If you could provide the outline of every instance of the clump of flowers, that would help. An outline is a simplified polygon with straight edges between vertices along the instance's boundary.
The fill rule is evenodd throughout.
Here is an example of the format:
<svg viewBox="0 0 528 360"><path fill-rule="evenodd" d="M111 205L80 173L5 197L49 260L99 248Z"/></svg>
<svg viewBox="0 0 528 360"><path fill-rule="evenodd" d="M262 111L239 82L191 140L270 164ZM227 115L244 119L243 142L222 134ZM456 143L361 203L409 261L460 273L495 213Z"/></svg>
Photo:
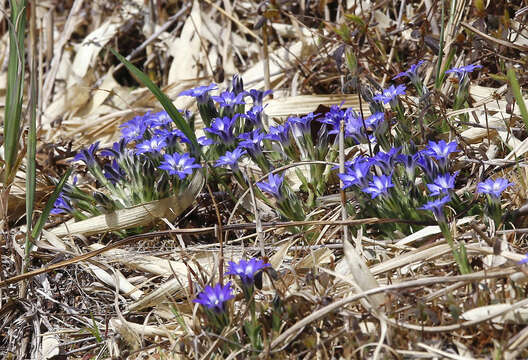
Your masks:
<svg viewBox="0 0 528 360"><path fill-rule="evenodd" d="M229 322L229 318L226 306L226 302L234 298L234 294L232 292L231 283L229 282L224 286L217 284L213 287L207 286L198 294L197 298L192 301L203 306L210 324L220 333L226 325L227 326Z"/></svg>

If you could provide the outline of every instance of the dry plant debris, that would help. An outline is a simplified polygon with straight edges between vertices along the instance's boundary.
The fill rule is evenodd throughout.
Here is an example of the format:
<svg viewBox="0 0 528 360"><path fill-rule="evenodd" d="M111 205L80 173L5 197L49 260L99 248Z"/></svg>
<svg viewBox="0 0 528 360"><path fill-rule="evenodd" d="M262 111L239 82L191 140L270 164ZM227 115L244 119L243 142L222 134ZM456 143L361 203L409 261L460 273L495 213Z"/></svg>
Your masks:
<svg viewBox="0 0 528 360"><path fill-rule="evenodd" d="M324 0L310 1L192 0L28 1L37 33L38 127L36 208L41 212L58 179L69 169L78 151L97 141L105 148L120 138L123 123L163 109L153 93L109 51L115 49L157 84L178 109L199 111L193 98L179 95L186 90L215 82L220 90L232 87L231 78L238 73L247 89L274 90L264 102L265 126L282 124L287 117L330 112L333 105L355 109L365 120L376 111L363 99L404 81L392 78L423 59L420 75L429 97L409 86L401 101L410 122L423 126L405 139L426 147L427 141L457 141L458 147L452 171L459 171L455 196L473 195L463 204L450 204L458 213L447 229L456 242L465 242L468 264L457 258L444 227L434 221L373 216L354 199L346 204L336 175L312 199L299 174L309 177L311 166L332 166L373 150L365 145L340 145L340 159L297 162L279 169L299 201L311 202L310 211L295 219L276 201L261 200L259 188L272 195L274 178L247 157L240 166L254 185L228 193L221 177L210 178L205 187L203 177L195 176L183 194L110 211L82 221L53 215L35 243L27 272L21 272L26 229L25 202L27 163L23 160L11 186L0 246L0 354L7 359L114 358L229 359L270 358L378 359L383 358L513 359L528 358L528 314L526 257L528 120L507 72L512 68L521 89L527 87L528 7L523 1L414 1ZM262 258L258 271L222 290L228 301L208 312L194 300L207 285L228 284L226 272L235 273L234 263L251 258ZM501 193L505 222L488 220L471 207L479 202L476 190L485 179L501 177L515 184ZM0 13L0 108L5 109L7 96L10 14L12 1L3 1ZM102 188L86 167L77 166L79 188L89 193ZM477 63L481 68L462 77L445 75L445 70ZM207 125L196 117L196 135L207 135ZM464 81L468 82L463 106L456 102ZM387 102L381 110L393 117L395 109ZM425 125L427 111L439 116ZM29 106L24 105L23 114L29 119ZM213 169L213 160L202 166ZM211 315L221 326L212 325Z"/></svg>

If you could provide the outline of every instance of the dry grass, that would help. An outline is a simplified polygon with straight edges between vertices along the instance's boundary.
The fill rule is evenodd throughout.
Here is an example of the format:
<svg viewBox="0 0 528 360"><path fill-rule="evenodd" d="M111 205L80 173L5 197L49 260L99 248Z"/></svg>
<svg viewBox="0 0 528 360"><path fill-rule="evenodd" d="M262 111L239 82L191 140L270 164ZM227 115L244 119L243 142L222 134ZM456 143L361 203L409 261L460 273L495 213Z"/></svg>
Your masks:
<svg viewBox="0 0 528 360"><path fill-rule="evenodd" d="M64 231L63 219L53 218L34 251L31 272L19 277L16 271L24 240L24 167L10 194L10 231L1 239L0 354L8 358L222 358L222 353L234 358L449 358L528 358L526 270L515 265L527 251L525 221L527 132L507 85L505 65L517 66L520 84L526 86L528 77L524 70L528 49L527 8L520 2L492 1L483 9L482 1L458 1L453 13L446 2L445 53L453 52L455 66L479 61L484 69L472 79L470 123L455 123L450 105L451 82L435 90L434 105L453 120L452 127L464 150L459 162L472 175L466 188L473 191L478 180L497 172L518 185L504 197L507 209L515 214L507 228L488 232L480 218L463 215L456 223L457 239L465 239L474 274L459 276L449 248L436 226L429 226L407 237L381 238L367 229L385 219L358 219L342 222L339 202L324 198L305 227L307 232L293 235L264 209L258 209L263 222L255 224L250 196L239 204L206 189L189 193L197 200L176 218L165 209L154 214L144 210L145 233L119 241L108 222L79 226L80 231ZM42 1L37 6L40 80L38 171L39 208L53 189L46 177L63 174L76 150L95 141L109 143L118 137L118 125L136 115L160 108L155 98L126 71L107 49L112 46L147 73L181 109L192 106L189 98L176 97L183 89L212 82L225 82L239 72L248 88L272 88L275 94L266 111L271 118L305 113L346 100L345 106L360 107L354 86L358 81L384 87L394 75L422 58L436 64L441 22L441 1L271 1L266 4L248 0L162 1ZM267 335L264 352L254 353L241 330L246 308L237 301L230 324L220 336L207 330L194 299L196 288L218 277L220 219L224 238L223 257L228 260L264 253L275 270L264 276L259 317ZM7 22L0 12L0 108L5 104ZM271 329L271 303L278 294L282 302L281 331L274 334ZM349 74L345 52L355 52L359 66L358 74ZM344 225L353 229L350 245L341 239ZM17 297L21 282L29 284L28 298ZM432 89L434 82L433 65L424 77ZM358 223L366 224L364 232L358 231Z"/></svg>

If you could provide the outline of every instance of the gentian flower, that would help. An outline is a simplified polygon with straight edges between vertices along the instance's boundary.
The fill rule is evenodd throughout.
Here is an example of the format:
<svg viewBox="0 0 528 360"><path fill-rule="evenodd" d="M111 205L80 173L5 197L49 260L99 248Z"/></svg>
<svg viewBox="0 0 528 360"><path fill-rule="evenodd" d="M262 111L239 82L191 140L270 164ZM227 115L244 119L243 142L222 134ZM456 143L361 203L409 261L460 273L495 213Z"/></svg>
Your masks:
<svg viewBox="0 0 528 360"><path fill-rule="evenodd" d="M472 64L464 66L458 68L454 68L450 69L445 72L446 74L455 73L458 78L460 83L461 82L462 82L467 73L473 72L474 70L482 68L482 65L479 65Z"/></svg>
<svg viewBox="0 0 528 360"><path fill-rule="evenodd" d="M236 95L241 94L243 93L245 97L246 93L244 90L243 80L242 77L239 76L239 74L234 74L232 78L232 90Z"/></svg>
<svg viewBox="0 0 528 360"><path fill-rule="evenodd" d="M446 196L442 198L430 201L423 206L419 208L419 209L432 211L435 217L439 223L444 223L446 222L443 210L444 206L451 200L449 195Z"/></svg>
<svg viewBox="0 0 528 360"><path fill-rule="evenodd" d="M248 261L242 260L238 263L230 261L228 264L229 267L227 272L224 274L229 275L234 275L240 277L244 285L253 285L255 275L261 270L272 265L263 261L259 259L252 258Z"/></svg>
<svg viewBox="0 0 528 360"><path fill-rule="evenodd" d="M363 157L358 157L346 168L346 172L343 174L337 174L343 183L342 189L345 189L351 186L356 185L363 187L367 187L368 183L368 176L372 161Z"/></svg>
<svg viewBox="0 0 528 360"><path fill-rule="evenodd" d="M290 137L289 132L290 128L290 124L291 123L287 122L283 125L271 126L269 129L268 133L264 138L269 140L276 141L284 145L284 146L288 146L290 143Z"/></svg>
<svg viewBox="0 0 528 360"><path fill-rule="evenodd" d="M82 149L75 155L74 160L75 161L82 161L89 167L93 167L96 163L95 157L95 153L98 149L100 141L98 141L91 145L87 148Z"/></svg>
<svg viewBox="0 0 528 360"><path fill-rule="evenodd" d="M180 179L184 179L187 175L191 175L194 168L200 168L201 165L195 163L195 159L190 157L188 153L183 154L176 153L172 154L165 154L164 159L159 167L160 169L168 171L169 175L177 175Z"/></svg>
<svg viewBox="0 0 528 360"><path fill-rule="evenodd" d="M496 199L500 198L502 192L507 188L516 184L509 182L503 178L498 178L495 180L488 178L486 181L482 182L477 185L477 192L483 194L487 194L491 196Z"/></svg>
<svg viewBox="0 0 528 360"><path fill-rule="evenodd" d="M341 106L336 105L332 105L329 111L325 114L323 118L317 120L321 122L330 125L333 131L328 133L335 133L335 134L339 133L340 123L342 119L343 119L345 115L345 111L341 109Z"/></svg>
<svg viewBox="0 0 528 360"><path fill-rule="evenodd" d="M61 193L57 198L55 202L54 201L54 206L50 213L54 215L57 215L65 213L69 213L73 211L73 209L70 203L71 201L69 197L68 197L63 193Z"/></svg>
<svg viewBox="0 0 528 360"><path fill-rule="evenodd" d="M132 119L126 122L119 126L121 129L122 136L127 143L131 141L142 139L145 132L147 128L147 125L145 121L143 116L137 116Z"/></svg>
<svg viewBox="0 0 528 360"><path fill-rule="evenodd" d="M444 169L446 168L449 155L454 152L458 152L458 144L455 142L446 143L444 140L440 140L439 142L429 141L429 145L426 147L425 152L430 156L438 160L440 167Z"/></svg>
<svg viewBox="0 0 528 360"><path fill-rule="evenodd" d="M395 164L397 160L398 154L401 149L400 147L396 148L392 147L388 152L379 151L374 157L375 163L381 170L384 174L392 173Z"/></svg>
<svg viewBox="0 0 528 360"><path fill-rule="evenodd" d="M439 169L437 164L431 158L426 150L424 150L414 155L416 156L416 163L418 164L425 174L427 178L433 181L436 177L439 172Z"/></svg>
<svg viewBox="0 0 528 360"><path fill-rule="evenodd" d="M181 142L190 144L191 142L187 137L181 130L177 129L165 129L161 128L163 129L156 129L153 133L161 138L165 139L166 145L167 146L174 146L177 142L178 138Z"/></svg>
<svg viewBox="0 0 528 360"><path fill-rule="evenodd" d="M238 95L233 92L228 91L224 91L218 96L212 96L211 98L217 102L221 107L226 107L231 108L237 105L241 105L245 104L244 98L245 94L244 92L238 94Z"/></svg>
<svg viewBox="0 0 528 360"><path fill-rule="evenodd" d="M262 153L262 147L261 149L262 142L265 136L265 135L259 128L250 132L241 134L238 138L244 140L239 143L239 146L247 150L251 156L257 156Z"/></svg>
<svg viewBox="0 0 528 360"><path fill-rule="evenodd" d="M160 136L155 136L150 139L148 139L136 145L136 154L151 153L159 153L163 148L167 146L167 143L164 137Z"/></svg>
<svg viewBox="0 0 528 360"><path fill-rule="evenodd" d="M199 86L195 88L187 90L186 90L180 93L179 96L188 96L195 97L197 100L198 104L206 104L209 98L209 94L208 93L213 90L217 89L217 85L213 83L212 84L205 86Z"/></svg>
<svg viewBox="0 0 528 360"><path fill-rule="evenodd" d="M214 141L211 139L205 136L202 136L197 139L198 144L204 146L208 146L214 144Z"/></svg>
<svg viewBox="0 0 528 360"><path fill-rule="evenodd" d="M363 192L371 194L372 199L376 198L377 196L387 194L389 188L394 187L394 185L392 182L391 175L382 175L380 176L374 176L373 181L369 182L369 186L362 189Z"/></svg>
<svg viewBox="0 0 528 360"><path fill-rule="evenodd" d="M278 201L283 200L283 195L281 189L284 178L284 174L281 178L281 176L270 173L268 177L268 182L257 182L257 185L261 191L265 192L273 196Z"/></svg>
<svg viewBox="0 0 528 360"><path fill-rule="evenodd" d="M112 146L112 148L107 148L101 149L99 155L102 156L114 157L118 158L122 155L126 153L128 149L127 150L126 143L127 145L126 140L122 138L118 142L114 142Z"/></svg>
<svg viewBox="0 0 528 360"><path fill-rule="evenodd" d="M426 62L424 60L420 60L418 63L411 65L409 69L406 71L400 73L393 77L393 80L403 77L407 77L413 81L417 76L417 71L420 66Z"/></svg>
<svg viewBox="0 0 528 360"><path fill-rule="evenodd" d="M252 125L259 128L263 128L262 123L262 115L263 107L259 105L255 105L248 111L247 111L245 115L242 115L250 121Z"/></svg>
<svg viewBox="0 0 528 360"><path fill-rule="evenodd" d="M172 120L166 111L160 111L160 112L153 114L150 115L150 126L153 127L166 127L172 123Z"/></svg>
<svg viewBox="0 0 528 360"><path fill-rule="evenodd" d="M213 122L209 128L204 128L204 130L215 135L219 136L222 141L226 144L230 144L234 143L235 139L233 134L233 130L235 123L238 118L239 114L237 114L231 118L229 117L215 118Z"/></svg>
<svg viewBox="0 0 528 360"><path fill-rule="evenodd" d="M433 183L434 184L427 184L427 187L431 193L429 194L433 196L440 195L446 193L450 190L454 189L455 183L455 179L459 172L457 171L452 175L448 173L441 175L437 176Z"/></svg>
<svg viewBox="0 0 528 360"><path fill-rule="evenodd" d="M273 93L272 90L260 91L261 90L252 89L250 91L249 89L249 94L253 101L254 106L262 106L263 104L263 98L268 95Z"/></svg>
<svg viewBox="0 0 528 360"><path fill-rule="evenodd" d="M198 294L197 298L192 301L198 303L205 307L209 310L213 311L218 314L225 312L225 303L229 300L234 298L231 287L231 283L229 282L224 286L219 285L221 284L217 284L214 288L210 286L206 286L202 292Z"/></svg>
<svg viewBox="0 0 528 360"><path fill-rule="evenodd" d="M311 121L320 114L315 114L312 112L307 115L303 117L290 117L286 122L290 124L293 135L298 138L302 137L306 134L311 134Z"/></svg>
<svg viewBox="0 0 528 360"><path fill-rule="evenodd" d="M238 161L243 155L247 153L246 151L239 147L238 147L233 151L231 152L227 151L224 156L220 156L215 165L215 167L224 166L228 165L229 166L235 171L238 167Z"/></svg>
<svg viewBox="0 0 528 360"><path fill-rule="evenodd" d="M385 119L385 113L383 112L376 112L368 117L365 121L366 126L370 128L375 131L384 121Z"/></svg>
<svg viewBox="0 0 528 360"><path fill-rule="evenodd" d="M402 84L396 87L393 85L386 89L380 94L377 95L373 97L373 100L380 102L382 102L385 104L392 102L397 99L397 96L405 94L406 86Z"/></svg>
<svg viewBox="0 0 528 360"><path fill-rule="evenodd" d="M415 170L419 156L419 154L407 155L409 154L402 154L398 155L397 160L398 161L404 165L405 171L409 179L414 179L415 177Z"/></svg>
<svg viewBox="0 0 528 360"><path fill-rule="evenodd" d="M528 254L527 254L516 264L521 265L523 265L528 263Z"/></svg>

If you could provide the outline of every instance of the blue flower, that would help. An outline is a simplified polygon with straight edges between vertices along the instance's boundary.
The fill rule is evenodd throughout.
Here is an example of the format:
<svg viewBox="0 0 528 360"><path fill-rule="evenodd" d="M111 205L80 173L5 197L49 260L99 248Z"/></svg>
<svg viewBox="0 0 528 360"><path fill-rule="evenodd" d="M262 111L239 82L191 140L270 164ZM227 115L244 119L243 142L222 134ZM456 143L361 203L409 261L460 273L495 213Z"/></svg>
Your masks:
<svg viewBox="0 0 528 360"><path fill-rule="evenodd" d="M96 163L95 157L95 153L98 149L100 141L98 141L91 145L87 148L82 149L75 155L74 160L75 161L82 161L89 167L93 167Z"/></svg>
<svg viewBox="0 0 528 360"><path fill-rule="evenodd" d="M172 119L171 118L166 111L161 111L157 113L155 113L150 115L150 126L153 127L166 127L172 123Z"/></svg>
<svg viewBox="0 0 528 360"><path fill-rule="evenodd" d="M235 106L236 105L240 105L245 104L244 98L245 96L245 92L244 92L237 94L233 93L235 92L228 91L224 91L218 96L212 96L211 98L217 102L221 107L226 107L231 108Z"/></svg>
<svg viewBox="0 0 528 360"><path fill-rule="evenodd" d="M147 128L147 125L143 116L137 116L132 119L126 122L119 126L121 129L122 136L127 143L131 141L142 139L145 132Z"/></svg>
<svg viewBox="0 0 528 360"><path fill-rule="evenodd" d="M202 136L197 139L198 144L200 144L202 146L208 146L214 144L214 141L211 139L205 136Z"/></svg>
<svg viewBox="0 0 528 360"><path fill-rule="evenodd" d="M164 137L160 136L155 136L150 139L144 141L136 145L136 154L151 153L158 153L164 148L168 145Z"/></svg>
<svg viewBox="0 0 528 360"><path fill-rule="evenodd" d="M419 209L432 211L434 215L438 222L445 222L445 217L443 211L444 206L451 200L449 195L446 196L442 198L430 201L423 206L419 208Z"/></svg>
<svg viewBox="0 0 528 360"><path fill-rule="evenodd" d="M211 310L218 314L225 312L225 303L229 300L234 298L231 287L231 283L229 282L224 286L219 285L221 284L217 284L214 288L210 286L206 286L202 292L198 294L197 298L192 301L198 303L205 307L209 310Z"/></svg>
<svg viewBox="0 0 528 360"><path fill-rule="evenodd" d="M175 153L173 154L165 154L164 159L159 167L160 169L168 171L169 175L177 175L181 180L192 174L194 168L200 168L201 165L195 163L195 159L190 157L188 153L183 154Z"/></svg>
<svg viewBox="0 0 528 360"><path fill-rule="evenodd" d="M196 101L200 104L203 104L207 102L209 98L209 94L208 93L213 90L217 89L217 85L213 83L212 84L205 86L199 86L195 88L186 90L180 93L179 96L189 96L194 97L198 100Z"/></svg>
<svg viewBox="0 0 528 360"><path fill-rule="evenodd" d="M298 138L303 137L303 135L311 133L311 122L320 114L315 114L312 112L303 117L291 117L285 122L290 124L293 135Z"/></svg>
<svg viewBox="0 0 528 360"><path fill-rule="evenodd" d="M248 119L255 127L262 128L262 115L263 107L259 105L254 105L249 111L248 110L244 116L244 117Z"/></svg>
<svg viewBox="0 0 528 360"><path fill-rule="evenodd" d="M425 148L425 153L434 158L438 161L441 168L446 168L448 158L451 153L458 152L458 144L455 142L446 143L444 140L440 140L439 142L429 141L429 145Z"/></svg>
<svg viewBox="0 0 528 360"><path fill-rule="evenodd" d="M400 73L393 77L393 80L403 77L407 77L413 81L417 76L417 71L420 66L426 62L424 60L420 60L418 63L411 65L409 69L406 71Z"/></svg>
<svg viewBox="0 0 528 360"><path fill-rule="evenodd" d="M325 114L323 118L317 120L321 122L330 125L333 130L333 132L328 132L331 133L335 133L335 134L339 133L340 123L342 119L343 119L345 115L345 111L341 109L341 106L336 105L332 105L329 111Z"/></svg>
<svg viewBox="0 0 528 360"><path fill-rule="evenodd" d="M116 184L119 181L126 175L115 159L114 158L110 164L105 164L103 168L105 178L109 180L112 184Z"/></svg>
<svg viewBox="0 0 528 360"><path fill-rule="evenodd" d="M272 265L263 261L259 259L252 258L248 261L242 260L238 263L230 261L228 264L229 267L227 272L224 274L229 275L234 275L240 277L244 285L248 286L253 284L255 275L261 270Z"/></svg>
<svg viewBox="0 0 528 360"><path fill-rule="evenodd" d="M379 151L374 157L375 163L385 174L392 173L394 166L396 163L400 149L400 147L396 148L392 148L387 152Z"/></svg>
<svg viewBox="0 0 528 360"><path fill-rule="evenodd" d="M288 146L290 143L290 137L289 133L290 127L290 123L286 122L286 123L282 125L272 126L269 129L268 133L265 137L265 139L276 141L284 145L284 146Z"/></svg>
<svg viewBox="0 0 528 360"><path fill-rule="evenodd" d="M431 193L432 196L439 195L446 193L450 190L454 189L456 176L460 173L457 171L452 175L448 173L441 175L437 176L432 184L427 184L427 187Z"/></svg>
<svg viewBox="0 0 528 360"><path fill-rule="evenodd" d="M233 130L235 123L238 118L239 114L237 114L231 118L229 117L215 118L213 122L209 128L205 128L204 130L215 135L219 136L222 141L227 144L231 144L236 140L233 134Z"/></svg>
<svg viewBox="0 0 528 360"><path fill-rule="evenodd" d="M261 191L265 192L273 196L277 201L281 201L283 199L283 195L281 189L284 178L284 174L281 178L281 176L270 173L268 177L268 182L257 182L257 185Z"/></svg>
<svg viewBox="0 0 528 360"><path fill-rule="evenodd" d="M259 128L250 132L239 135L239 139L244 140L239 143L239 146L247 150L251 156L256 156L262 153L262 149L261 147L263 138L264 139L265 135Z"/></svg>
<svg viewBox="0 0 528 360"><path fill-rule="evenodd" d="M57 198L55 202L54 201L54 206L50 213L53 215L57 215L65 213L70 213L74 210L73 209L70 203L71 199L62 193L57 197Z"/></svg>
<svg viewBox="0 0 528 360"><path fill-rule="evenodd" d="M527 254L516 264L521 265L523 265L528 263L528 254Z"/></svg>
<svg viewBox="0 0 528 360"><path fill-rule="evenodd" d="M482 66L480 65L471 64L469 65L463 66L458 68L454 68L450 69L445 72L446 74L455 73L461 83L467 73L473 72L474 70L482 68Z"/></svg>
<svg viewBox="0 0 528 360"><path fill-rule="evenodd" d="M415 175L415 170L419 156L419 154L407 155L409 154L402 154L398 155L397 160L398 161L404 165L405 171L409 179L414 179Z"/></svg>
<svg viewBox="0 0 528 360"><path fill-rule="evenodd" d="M384 122L385 118L385 113L383 112L376 112L368 117L365 121L365 123L367 127L373 129L371 130L375 130Z"/></svg>
<svg viewBox="0 0 528 360"><path fill-rule="evenodd" d="M438 165L434 162L427 151L428 150L423 150L415 155L416 157L416 162L420 167L423 171L425 173L426 177L432 181L438 175L439 171Z"/></svg>
<svg viewBox="0 0 528 360"><path fill-rule="evenodd" d="M260 91L261 90L252 89L250 91L249 89L249 94L253 100L253 104L257 106L262 106L264 97L273 93L272 90Z"/></svg>
<svg viewBox="0 0 528 360"><path fill-rule="evenodd" d="M370 168L372 164L372 160L360 156L355 159L347 168L345 174L337 174L343 183L343 190L351 186L356 185L363 187L367 187L368 183L368 177Z"/></svg>
<svg viewBox="0 0 528 360"><path fill-rule="evenodd" d="M215 165L215 167L228 165L229 166L234 170L238 168L238 164L237 164L240 157L247 153L246 152L246 151L241 148L237 147L234 151L231 152L227 151L224 156L220 156Z"/></svg>
<svg viewBox="0 0 528 360"><path fill-rule="evenodd" d="M389 188L394 187L394 185L392 182L391 175L382 175L380 176L373 176L373 181L370 182L368 187L362 189L363 192L371 194L372 199L376 198L377 196L387 194Z"/></svg>
<svg viewBox="0 0 528 360"><path fill-rule="evenodd" d="M171 130L161 128L163 129L156 129L153 133L161 138L165 139L166 145L167 146L174 146L177 142L178 138L181 142L190 144L191 142L180 129L171 129Z"/></svg>
<svg viewBox="0 0 528 360"><path fill-rule="evenodd" d="M99 155L102 156L114 157L118 158L122 155L126 154L127 150L126 144L126 140L121 138L118 142L114 142L112 146L112 148L107 148L101 149Z"/></svg>
<svg viewBox="0 0 528 360"><path fill-rule="evenodd" d="M488 194L497 199L500 198L502 192L507 188L516 184L511 183L507 180L503 178L498 178L495 180L488 178L486 181L482 182L477 185L477 192L483 194Z"/></svg>
<svg viewBox="0 0 528 360"><path fill-rule="evenodd" d="M382 102L385 104L392 102L396 99L397 99L397 96L405 94L406 86L402 84L396 87L393 85L386 89L380 94L377 95L373 97L373 100L377 101Z"/></svg>

